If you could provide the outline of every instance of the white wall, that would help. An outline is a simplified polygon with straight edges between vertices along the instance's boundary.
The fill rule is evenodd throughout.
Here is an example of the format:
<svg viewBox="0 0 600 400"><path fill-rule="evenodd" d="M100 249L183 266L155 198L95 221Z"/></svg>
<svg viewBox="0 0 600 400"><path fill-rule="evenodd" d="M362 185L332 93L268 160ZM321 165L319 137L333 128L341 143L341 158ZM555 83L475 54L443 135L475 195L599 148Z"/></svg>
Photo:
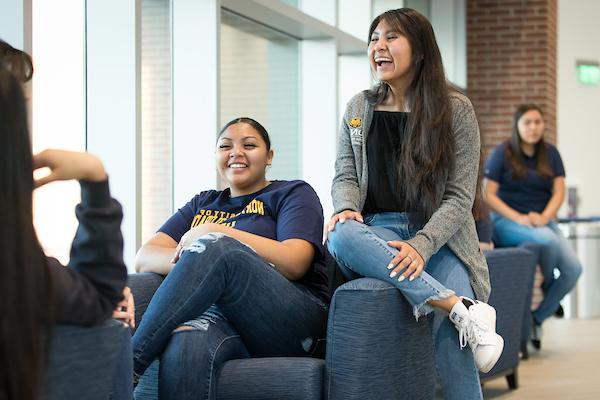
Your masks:
<svg viewBox="0 0 600 400"><path fill-rule="evenodd" d="M600 86L579 85L576 78L576 60L593 60L600 61L600 27L598 23L600 16L600 2L596 0L580 0L576 1L558 0L557 97L557 127L558 147L565 164L568 185L578 186L579 204L578 215L583 216L600 214L600 187L597 176L600 165L598 152L600 148Z"/></svg>

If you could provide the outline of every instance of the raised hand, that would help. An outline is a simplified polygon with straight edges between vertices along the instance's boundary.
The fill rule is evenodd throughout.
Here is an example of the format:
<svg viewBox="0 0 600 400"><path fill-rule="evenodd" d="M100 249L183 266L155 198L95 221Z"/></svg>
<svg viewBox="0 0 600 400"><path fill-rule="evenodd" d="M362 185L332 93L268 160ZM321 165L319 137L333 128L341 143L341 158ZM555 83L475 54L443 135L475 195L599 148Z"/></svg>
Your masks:
<svg viewBox="0 0 600 400"><path fill-rule="evenodd" d="M107 179L107 175L101 161L96 157L88 153L51 149L47 149L33 156L34 168L35 170L46 167L50 169L50 174L38 179L34 182L36 188L54 181L75 179L78 180L102 181Z"/></svg>

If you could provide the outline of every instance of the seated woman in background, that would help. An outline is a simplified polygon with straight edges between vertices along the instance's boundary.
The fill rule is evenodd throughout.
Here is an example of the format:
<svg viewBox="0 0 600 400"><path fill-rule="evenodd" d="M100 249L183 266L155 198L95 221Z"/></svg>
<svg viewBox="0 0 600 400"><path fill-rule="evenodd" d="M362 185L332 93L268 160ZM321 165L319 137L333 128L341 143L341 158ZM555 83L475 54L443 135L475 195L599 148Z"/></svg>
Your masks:
<svg viewBox="0 0 600 400"><path fill-rule="evenodd" d="M533 340L539 340L541 324L558 309L561 300L575 285L582 271L582 267L576 255L558 228L555 218L564 198L565 188L565 171L557 148L543 139L544 125L543 114L540 108L533 104L526 104L518 107L514 115L512 135L511 139L497 146L488 159L485 171L485 197L492 211L495 241L500 246L516 246L524 242L534 242L544 245L540 259L540 265L544 279L542 287L544 298L538 309L533 312ZM560 271L559 279L554 277L554 267Z"/></svg>
<svg viewBox="0 0 600 400"><path fill-rule="evenodd" d="M47 354L52 323L88 325L98 324L108 319L121 299L127 276L122 254L123 247L120 226L122 215L121 206L110 196L107 177L101 161L89 154L55 150L47 150L32 157L22 82L30 78L33 70L30 57L0 41L0 177L3 186L0 192L0 267L2 274L0 281L0 372L0 399L31 400L38 398L41 372ZM81 202L76 209L79 226L71 248L69 268L63 267L56 259L46 257L36 236L32 214L32 190L50 181L79 179L81 187ZM34 182L32 170L45 167L50 168L50 174Z"/></svg>
<svg viewBox="0 0 600 400"><path fill-rule="evenodd" d="M327 315L327 277L323 259L324 251L321 242L323 219L321 204L314 190L304 181L268 181L265 173L273 158L269 136L262 125L250 118L238 118L226 124L219 134L216 147L216 168L229 187L224 190L208 190L197 195L175 213L138 252L136 270L168 274L154 295L133 338L135 375L141 375L156 358L160 356L159 395L160 399L214 399L216 395L216 375L224 361L252 356L310 355L324 332Z"/></svg>

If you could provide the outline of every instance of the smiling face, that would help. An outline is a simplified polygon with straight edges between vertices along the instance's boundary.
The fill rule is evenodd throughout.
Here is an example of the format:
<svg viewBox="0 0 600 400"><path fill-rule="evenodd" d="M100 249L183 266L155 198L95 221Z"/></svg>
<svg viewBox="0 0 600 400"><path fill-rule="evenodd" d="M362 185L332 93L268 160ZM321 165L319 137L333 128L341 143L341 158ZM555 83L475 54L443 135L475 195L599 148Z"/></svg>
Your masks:
<svg viewBox="0 0 600 400"><path fill-rule="evenodd" d="M372 33L370 39L368 50L368 55L371 68L379 80L392 86L401 85L406 87L412 79L412 51L411 46L407 38L402 34L392 28L383 18Z"/></svg>
<svg viewBox="0 0 600 400"><path fill-rule="evenodd" d="M517 126L520 139L522 144L526 147L531 147L538 143L542 138L544 130L544 122L541 113L535 109L531 109L523 114L517 121Z"/></svg>
<svg viewBox="0 0 600 400"><path fill-rule="evenodd" d="M273 151L268 149L266 144L259 132L247 123L240 122L229 126L220 136L217 143L216 155L217 167L221 176L229 185L232 197L253 193L265 187L268 183L266 176L266 166L271 164L273 156Z"/></svg>

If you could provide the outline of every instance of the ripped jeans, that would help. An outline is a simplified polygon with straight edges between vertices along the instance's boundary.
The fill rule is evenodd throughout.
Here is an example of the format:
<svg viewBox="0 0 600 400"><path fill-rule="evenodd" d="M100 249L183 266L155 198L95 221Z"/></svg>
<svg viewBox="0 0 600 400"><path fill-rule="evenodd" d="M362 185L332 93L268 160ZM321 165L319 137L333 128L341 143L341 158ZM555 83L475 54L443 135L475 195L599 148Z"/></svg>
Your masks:
<svg viewBox="0 0 600 400"><path fill-rule="evenodd" d="M398 276L389 278L390 271L386 267L399 250L387 245L386 241L407 240L413 237L422 226L406 213L400 211L364 215L364 224L351 220L336 224L335 229L328 234L328 248L346 277L352 279L363 276L379 279L388 282L397 287L412 306L415 318L433 312L432 327L435 348L436 368L444 399L482 399L479 377L470 348L466 347L461 350L458 337L458 332L448 317L448 313L438 308L434 309L427 301L446 298L453 294L474 298L474 294L466 267L446 245L430 258L420 276L414 280L398 281Z"/></svg>
<svg viewBox="0 0 600 400"><path fill-rule="evenodd" d="M251 357L288 356L308 356L314 351L318 340L323 337L327 318L327 307L319 298L303 286L288 280L249 247L230 237L219 234L210 234L202 237L184 251L180 259L155 293L133 337L134 372L141 375L155 359L160 358L159 399L216 399L216 375L226 360Z"/></svg>

